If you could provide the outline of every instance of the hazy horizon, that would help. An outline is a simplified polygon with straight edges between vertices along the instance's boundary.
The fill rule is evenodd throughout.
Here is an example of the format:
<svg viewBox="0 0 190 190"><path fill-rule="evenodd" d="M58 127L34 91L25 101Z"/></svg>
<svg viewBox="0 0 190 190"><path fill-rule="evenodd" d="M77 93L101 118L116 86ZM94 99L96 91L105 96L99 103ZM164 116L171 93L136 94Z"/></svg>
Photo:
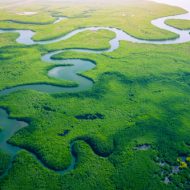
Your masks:
<svg viewBox="0 0 190 190"><path fill-rule="evenodd" d="M70 4L70 5L75 4L94 6L101 6L108 5L110 6L115 5L119 5L124 4L126 5L130 3L135 4L135 3L152 2L156 2L170 5L177 6L190 11L190 1L182 0L141 0L140 2L137 0L103 0L105 1L99 0L25 0L24 2L20 0L11 0L3 1L5 0L0 0L1 9L6 8L10 8L8 7L19 9L25 6L28 5L34 4L39 5L48 5L59 4L64 6ZM21 6L22 4L22 7Z"/></svg>

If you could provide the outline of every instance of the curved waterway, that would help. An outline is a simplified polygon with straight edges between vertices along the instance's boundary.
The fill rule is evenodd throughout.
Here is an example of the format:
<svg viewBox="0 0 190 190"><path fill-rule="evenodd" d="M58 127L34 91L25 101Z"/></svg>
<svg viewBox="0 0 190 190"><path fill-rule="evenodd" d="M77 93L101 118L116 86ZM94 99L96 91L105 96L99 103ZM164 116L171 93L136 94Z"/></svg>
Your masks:
<svg viewBox="0 0 190 190"><path fill-rule="evenodd" d="M20 34L16 41L23 44L27 45L42 44L49 44L61 41L66 40L79 33L90 30L92 31L103 30L113 31L116 35L114 39L110 40L110 49L98 51L99 50L78 49L62 50L51 52L47 54L42 56L42 61L61 65L55 67L48 72L48 76L63 80L69 80L77 83L79 85L75 87L63 87L46 84L37 84L17 86L12 88L0 91L1 96L9 94L13 92L25 89L31 89L43 92L51 93L66 92L78 92L90 89L94 83L90 80L78 74L92 69L96 66L92 61L79 59L53 60L52 56L68 51L74 51L94 53L98 54L99 53L111 52L119 48L119 43L121 40L125 41L129 41L134 43L163 44L177 44L186 42L190 42L190 30L180 30L170 26L166 25L165 22L168 19L186 19L190 20L190 2L188 7L186 0L180 0L179 6L186 9L188 13L180 15L171 16L159 18L152 21L151 23L157 27L178 34L178 38L174 39L162 40L148 40L138 39L119 29L111 27L93 27L83 28L77 29L65 35L55 39L43 41L35 41L31 38L35 35L35 32L28 30L12 30L6 29L0 30L0 33L4 33L15 32ZM11 155L13 160L17 152L22 149L18 147L13 146L7 143L7 141L14 133L25 127L29 125L24 122L9 118L9 115L4 109L0 108L0 124L3 128L2 132L0 132L0 148L5 151ZM70 145L70 149L72 156L72 162L68 168L62 171L56 171L59 173L63 174L75 168L76 158L72 151L73 149L74 141ZM57 23L64 19L64 17L59 17L53 24ZM6 175L12 165L12 161L4 174L2 177ZM170 0L164 0L163 3L170 4ZM39 162L41 163L46 167L38 158ZM154 0L160 2L163 0ZM175 3L170 5L176 5Z"/></svg>
<svg viewBox="0 0 190 190"><path fill-rule="evenodd" d="M46 23L32 22L21 21L11 20L1 20L4 22L5 21L10 23L14 23L26 25L36 24L37 25L45 25L52 24L56 24L62 21L63 20L67 19L69 17L61 16L51 16L56 19L51 23L45 22Z"/></svg>

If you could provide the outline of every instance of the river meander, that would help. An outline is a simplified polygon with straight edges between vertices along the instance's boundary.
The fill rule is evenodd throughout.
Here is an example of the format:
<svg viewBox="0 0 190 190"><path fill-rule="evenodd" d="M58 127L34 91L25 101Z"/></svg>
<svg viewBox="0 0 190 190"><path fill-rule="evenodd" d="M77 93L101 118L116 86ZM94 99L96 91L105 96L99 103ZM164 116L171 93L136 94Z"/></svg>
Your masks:
<svg viewBox="0 0 190 190"><path fill-rule="evenodd" d="M68 80L76 82L79 85L75 87L64 87L46 84L28 84L14 87L0 91L0 96L7 95L13 92L26 89L31 89L39 91L48 93L69 92L73 93L83 91L90 89L93 85L92 81L78 74L92 69L96 66L92 61L79 59L53 60L51 56L67 51L78 51L94 53L98 54L99 53L111 52L119 48L119 43L121 40L126 41L137 43L162 44L176 44L188 42L190 41L190 30L180 30L173 27L167 25L165 22L168 19L186 19L190 20L190 4L185 0L180 0L179 4L171 0L154 0L160 2L172 5L180 6L188 11L186 14L164 17L153 20L151 23L157 27L178 34L178 38L174 39L162 40L154 40L156 41L148 40L138 39L134 37L119 29L110 27L92 27L77 29L65 35L55 39L44 41L35 41L31 38L35 35L35 32L28 30L16 30L6 29L0 30L0 33L16 32L20 34L16 41L23 44L27 45L42 44L48 44L52 43L66 40L79 33L89 30L93 31L96 30L108 30L114 32L116 36L114 39L110 40L110 48L107 50L100 50L102 51L94 50L83 49L61 50L47 53L47 54L42 56L42 61L47 62L54 64L60 64L49 71L48 74L50 77L54 77L61 80ZM3 128L2 132L0 132L0 148L5 151L11 155L13 160L17 152L22 149L18 147L13 146L7 143L7 141L13 134L29 124L22 121L19 121L15 119L9 118L9 114L2 108L0 108L0 124ZM66 170L56 172L63 174L75 168L76 157L72 153L72 162L70 166ZM55 24L59 22L65 18L61 17L51 24ZM74 142L70 143L71 154ZM9 166L3 177L11 167L11 162ZM42 164L42 162L38 159Z"/></svg>

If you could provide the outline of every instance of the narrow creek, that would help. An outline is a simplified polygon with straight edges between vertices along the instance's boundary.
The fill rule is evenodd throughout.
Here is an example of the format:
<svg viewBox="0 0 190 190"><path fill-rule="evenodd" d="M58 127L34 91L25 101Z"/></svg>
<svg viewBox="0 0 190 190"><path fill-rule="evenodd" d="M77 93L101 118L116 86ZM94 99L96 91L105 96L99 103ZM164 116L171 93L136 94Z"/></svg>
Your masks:
<svg viewBox="0 0 190 190"><path fill-rule="evenodd" d="M48 72L48 76L63 80L69 80L77 83L79 85L75 87L64 87L46 84L28 84L14 87L0 91L0 96L7 95L13 92L26 89L30 89L48 93L69 92L74 92L72 93L83 91L90 89L93 85L92 81L78 74L92 69L96 66L92 61L79 59L72 59L56 60L52 59L52 56L68 51L72 51L94 53L98 54L100 53L111 52L119 48L119 41L128 41L136 43L163 44L175 44L189 42L190 40L190 30L180 30L170 26L166 25L165 22L168 19L186 19L190 20L190 6L185 6L187 0L181 0L179 5L183 8L187 8L188 13L185 14L166 17L159 18L152 21L151 23L157 27L163 29L173 32L178 34L178 38L174 39L162 40L154 40L156 41L148 40L138 39L134 37L119 29L111 27L92 27L77 29L65 35L55 39L44 41L35 41L31 38L35 35L35 32L28 30L21 30L1 29L0 33L4 33L15 32L20 34L16 41L19 43L27 45L42 44L48 44L57 42L68 39L77 34L85 31L89 31L106 30L114 32L116 36L114 39L110 40L110 49L98 51L98 50L79 49L61 50L48 53L42 56L42 61L60 65L55 67ZM21 148L13 146L7 143L7 140L18 131L24 127L29 126L25 122L10 118L8 114L4 108L0 108L0 126L4 127L0 134L0 148L8 153L12 156L13 161L14 157ZM74 141L70 145L70 149L72 156L72 162L68 168L62 171L55 171L62 174L63 174L75 168L76 158L72 152ZM0 177L4 177L8 172L12 165L12 162L11 162L5 173ZM53 24L60 22L65 18L60 16ZM170 0L166 0L162 3L170 4ZM41 163L46 167L38 158L39 162Z"/></svg>

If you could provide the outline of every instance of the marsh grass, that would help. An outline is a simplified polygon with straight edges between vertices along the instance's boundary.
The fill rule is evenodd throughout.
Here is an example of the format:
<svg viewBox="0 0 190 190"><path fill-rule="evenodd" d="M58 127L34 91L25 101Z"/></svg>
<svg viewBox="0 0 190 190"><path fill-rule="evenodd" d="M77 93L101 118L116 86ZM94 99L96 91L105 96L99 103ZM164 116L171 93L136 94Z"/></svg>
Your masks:
<svg viewBox="0 0 190 190"><path fill-rule="evenodd" d="M78 93L60 93L52 95L31 90L18 91L0 98L0 106L8 109L11 118L27 118L29 126L19 131L8 140L10 144L24 148L17 155L7 176L1 181L0 186L2 190L13 189L48 189L52 190L71 189L130 189L141 190L145 189L158 190L189 189L189 174L190 170L189 166L171 178L171 183L167 185L163 183L165 175L170 171L170 167L178 164L177 158L182 155L190 155L189 101L190 103L190 66L189 43L177 45L163 45L137 44L120 41L120 48L111 53L95 54L69 51L55 56L55 59L77 58L87 60L91 60L96 64L96 68L81 74L95 82L92 89ZM104 25L118 27L139 38L152 39L175 37L175 35L151 26L149 21L154 18L183 12L183 10L161 5L158 6L152 3L139 2L139 6L132 4L127 7L104 7L98 10L89 10L86 6L61 8L55 5L49 8L55 12L72 17L54 26L50 25L44 25L9 23L4 21L0 22L0 28L25 28L37 31L35 40L42 40L57 37L81 26ZM14 40L18 34L0 34L0 89L8 88L19 85L35 83L44 83L69 86L74 84L68 81L61 81L47 77L47 71L55 65L41 62L41 55L53 50L74 48L105 49L109 47L108 41L114 37L113 33L105 31L87 32L80 34L66 41L49 45L27 46L15 44ZM74 150L77 160L75 169L61 175L55 171L66 169L71 164L72 156L69 145L74 142ZM0 152L0 169L2 173L7 166L10 156ZM15 20L25 22L35 22L41 14L30 17L15 17ZM138 151L134 148L143 144L150 144L150 149L143 151ZM164 176L158 162L165 162L169 165L164 170ZM2 19L11 19L13 14L5 12ZM42 17L42 22L53 21L49 13L47 18Z"/></svg>

